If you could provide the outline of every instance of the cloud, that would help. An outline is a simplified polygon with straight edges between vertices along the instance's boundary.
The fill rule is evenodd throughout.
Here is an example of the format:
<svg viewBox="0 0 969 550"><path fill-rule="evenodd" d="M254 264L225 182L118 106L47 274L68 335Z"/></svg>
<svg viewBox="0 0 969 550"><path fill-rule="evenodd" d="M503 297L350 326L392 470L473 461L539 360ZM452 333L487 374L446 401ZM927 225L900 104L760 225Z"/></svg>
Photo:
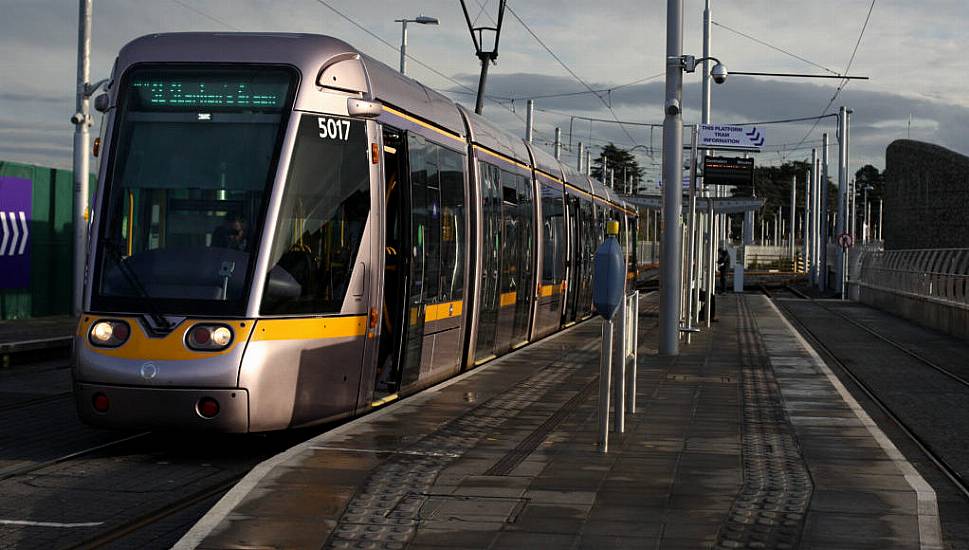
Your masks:
<svg viewBox="0 0 969 550"><path fill-rule="evenodd" d="M853 165L863 162L881 163L886 143L907 134L910 113L913 120L911 137L963 151L969 149L962 135L969 107L962 56L969 3L962 0L933 0L930 10L921 0L896 0L877 4L850 72L873 76L871 81L851 83L838 101L854 108ZM477 84L477 64L458 3L405 0L381 3L331 2L336 8L385 39L389 46L367 35L319 3L309 0L185 0L193 10L176 1L95 1L91 79L106 77L119 48L134 37L155 32L225 30L311 32L337 36L395 67L400 26L392 20L423 12L441 19L437 27L412 26L408 52L474 89ZM0 20L0 110L5 142L12 128L62 128L64 133L47 132L45 154L50 163L70 162L55 143L63 143L73 129L63 121L73 112L77 5L59 0L6 0ZM665 3L661 0L611 0L607 3L575 0L514 0L508 4L558 56L594 88L608 88L662 72L665 52ZM837 71L844 70L870 3L818 0L807 3L748 0L744 2L714 2L713 20L781 47ZM834 92L834 85L735 77L714 90L714 112L720 121L762 120L817 115ZM584 89L533 38L514 17L506 16L498 62L489 72L489 94L503 96L543 95ZM598 146L611 140L626 147L636 144L658 147L661 137L656 129L573 120L552 110L609 120L614 115L595 98L587 95L538 100L538 141L549 142L554 126L572 127L571 138ZM816 69L718 26L714 28L714 53L734 70L811 71ZM661 122L664 81L659 79L613 91L606 97L619 119ZM703 0L685 0L684 50L699 54ZM501 106L489 102L485 114L512 132L523 133L524 101ZM811 123L769 127L770 144L799 143ZM699 75L686 76L685 101L687 122L698 118ZM410 62L408 72L433 88L453 88L453 83ZM826 120L804 143L815 146L822 130L835 133ZM487 8L480 21L485 24L498 2L482 2ZM467 106L474 98L463 94L452 96ZM778 162L780 155L760 155L764 162ZM27 155L9 148L0 155ZM27 141L45 143L35 133Z"/></svg>

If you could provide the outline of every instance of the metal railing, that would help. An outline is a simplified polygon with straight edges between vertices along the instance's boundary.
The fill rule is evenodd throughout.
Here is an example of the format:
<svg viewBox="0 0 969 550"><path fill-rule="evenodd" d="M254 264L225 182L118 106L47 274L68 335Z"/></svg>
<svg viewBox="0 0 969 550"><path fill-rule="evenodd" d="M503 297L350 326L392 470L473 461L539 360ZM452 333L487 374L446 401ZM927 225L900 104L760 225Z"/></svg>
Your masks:
<svg viewBox="0 0 969 550"><path fill-rule="evenodd" d="M602 319L602 345L601 349L598 410L598 444L600 452L608 452L610 406L611 401L613 411L614 431L619 434L625 431L625 418L627 413L636 413L637 363L638 335L639 290L624 296L623 304L612 320Z"/></svg>
<svg viewBox="0 0 969 550"><path fill-rule="evenodd" d="M932 249L883 251L867 250L862 253L857 277L852 282L860 286L917 297L962 308L969 308L969 248L957 249Z"/></svg>

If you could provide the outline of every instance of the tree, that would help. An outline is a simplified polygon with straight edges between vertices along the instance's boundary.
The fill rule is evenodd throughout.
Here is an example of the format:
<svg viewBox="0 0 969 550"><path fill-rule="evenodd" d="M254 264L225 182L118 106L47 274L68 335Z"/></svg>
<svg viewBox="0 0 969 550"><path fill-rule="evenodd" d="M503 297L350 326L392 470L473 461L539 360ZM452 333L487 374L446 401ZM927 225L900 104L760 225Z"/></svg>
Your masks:
<svg viewBox="0 0 969 550"><path fill-rule="evenodd" d="M869 200L879 201L883 197L885 180L884 173L880 173L877 168L868 164L859 169L855 174L856 189L859 194L866 186L869 188L868 195Z"/></svg>
<svg viewBox="0 0 969 550"><path fill-rule="evenodd" d="M603 163L605 159L606 169L613 172L616 189L622 191L624 187L624 177L631 181L633 190L639 188L644 172L635 157L629 150L620 148L611 142L602 149L599 157L593 160L593 165L591 170L592 176L609 184L607 178L603 176Z"/></svg>

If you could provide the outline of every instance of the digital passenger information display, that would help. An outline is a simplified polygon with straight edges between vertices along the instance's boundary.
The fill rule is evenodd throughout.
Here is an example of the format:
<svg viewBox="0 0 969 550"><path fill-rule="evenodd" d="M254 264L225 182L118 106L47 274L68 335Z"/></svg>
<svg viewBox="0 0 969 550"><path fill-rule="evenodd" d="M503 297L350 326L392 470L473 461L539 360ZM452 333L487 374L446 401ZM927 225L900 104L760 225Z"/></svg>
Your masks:
<svg viewBox="0 0 969 550"><path fill-rule="evenodd" d="M180 109L198 107L210 108L274 110L282 109L287 98L291 78L287 72L279 70L259 71L214 71L148 70L137 72L131 82L131 95L140 109L152 110L169 108Z"/></svg>

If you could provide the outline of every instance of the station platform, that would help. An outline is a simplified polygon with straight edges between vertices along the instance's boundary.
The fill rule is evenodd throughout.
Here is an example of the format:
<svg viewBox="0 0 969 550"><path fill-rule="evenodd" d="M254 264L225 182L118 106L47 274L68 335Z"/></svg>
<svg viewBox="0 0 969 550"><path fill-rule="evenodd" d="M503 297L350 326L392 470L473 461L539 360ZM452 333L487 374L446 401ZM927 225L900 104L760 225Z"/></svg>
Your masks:
<svg viewBox="0 0 969 550"><path fill-rule="evenodd" d="M718 299L719 322L700 333L673 358L655 354L657 294L644 296L641 305L637 412L627 416L624 434L611 433L608 454L596 449L599 322L593 319L301 444L257 466L183 537L175 548L797 548L942 548L936 495L765 295L724 295Z"/></svg>
<svg viewBox="0 0 969 550"><path fill-rule="evenodd" d="M9 355L56 349L70 349L77 326L77 317L62 315L20 320L0 320L0 366L5 366L9 361Z"/></svg>

